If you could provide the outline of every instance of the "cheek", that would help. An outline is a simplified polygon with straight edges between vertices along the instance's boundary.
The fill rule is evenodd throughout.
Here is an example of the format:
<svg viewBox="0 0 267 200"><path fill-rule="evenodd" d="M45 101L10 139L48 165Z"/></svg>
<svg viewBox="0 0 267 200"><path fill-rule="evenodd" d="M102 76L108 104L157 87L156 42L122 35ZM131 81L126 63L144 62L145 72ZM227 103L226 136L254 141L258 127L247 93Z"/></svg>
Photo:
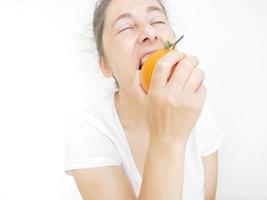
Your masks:
<svg viewBox="0 0 267 200"><path fill-rule="evenodd" d="M114 75L119 83L120 86L124 88L127 88L133 83L135 75L135 71L134 68L130 68L129 66L121 66L119 67L118 65L118 68L114 70Z"/></svg>
<svg viewBox="0 0 267 200"><path fill-rule="evenodd" d="M121 57L123 54L125 57L126 58L130 57L134 49L135 41L135 40L131 38L132 39L126 38L122 38L120 39L114 40L114 50L115 50L120 53Z"/></svg>
<svg viewBox="0 0 267 200"><path fill-rule="evenodd" d="M111 63L115 77L116 77L120 84L127 85L129 85L130 82L132 82L134 77L136 66L134 66L134 62L135 63L133 59L131 47L129 46L125 43L124 45L120 46L121 45L114 46L112 54L113 54L112 59L113 62Z"/></svg>
<svg viewBox="0 0 267 200"><path fill-rule="evenodd" d="M168 40L175 41L175 34L172 30L168 29L163 29L158 31L159 35L161 35L162 39L164 39L164 41Z"/></svg>
<svg viewBox="0 0 267 200"><path fill-rule="evenodd" d="M117 63L123 71L124 70L128 70L134 68L136 68L136 66L131 66L129 65L134 65L136 61L134 55L133 57L134 53L135 49L134 50L135 45L135 41L133 40L117 40L117 41L112 47L112 53L115 57Z"/></svg>
<svg viewBox="0 0 267 200"><path fill-rule="evenodd" d="M133 56L133 45L126 41L124 42L119 42L113 45L112 48L112 53L114 56L116 63L123 68L127 68L131 67L129 66L132 62Z"/></svg>

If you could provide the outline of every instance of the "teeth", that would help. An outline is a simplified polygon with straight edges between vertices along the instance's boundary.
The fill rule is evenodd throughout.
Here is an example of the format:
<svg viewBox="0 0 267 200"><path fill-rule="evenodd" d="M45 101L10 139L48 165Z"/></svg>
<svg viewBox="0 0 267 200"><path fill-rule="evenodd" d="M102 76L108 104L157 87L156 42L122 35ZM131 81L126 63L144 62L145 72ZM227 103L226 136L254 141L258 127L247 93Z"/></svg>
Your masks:
<svg viewBox="0 0 267 200"><path fill-rule="evenodd" d="M149 54L145 56L144 56L141 61L141 65L143 65L149 56Z"/></svg>

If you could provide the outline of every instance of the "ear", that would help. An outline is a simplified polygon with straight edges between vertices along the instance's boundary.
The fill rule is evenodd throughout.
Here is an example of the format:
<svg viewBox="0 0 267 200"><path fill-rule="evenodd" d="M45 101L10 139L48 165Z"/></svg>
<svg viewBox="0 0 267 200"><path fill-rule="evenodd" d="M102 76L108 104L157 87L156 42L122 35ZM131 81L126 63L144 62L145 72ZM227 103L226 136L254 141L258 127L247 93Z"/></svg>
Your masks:
<svg viewBox="0 0 267 200"><path fill-rule="evenodd" d="M100 56L99 58L99 62L100 68L102 72L105 77L109 78L113 76L113 72L111 68L106 61L107 60L103 57L105 56Z"/></svg>

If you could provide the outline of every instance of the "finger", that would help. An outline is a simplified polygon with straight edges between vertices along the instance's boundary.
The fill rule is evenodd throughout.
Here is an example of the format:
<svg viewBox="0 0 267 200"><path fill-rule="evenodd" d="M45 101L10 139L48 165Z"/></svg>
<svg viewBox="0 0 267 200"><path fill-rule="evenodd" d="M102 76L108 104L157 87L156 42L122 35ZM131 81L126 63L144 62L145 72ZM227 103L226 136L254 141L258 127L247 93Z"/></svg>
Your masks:
<svg viewBox="0 0 267 200"><path fill-rule="evenodd" d="M202 106L204 105L206 99L207 93L207 88L202 84L201 84L194 95L196 99L197 99L199 104Z"/></svg>
<svg viewBox="0 0 267 200"><path fill-rule="evenodd" d="M179 62L174 71L170 79L167 87L170 87L171 90L176 91L181 91L184 86L185 83L192 71L198 64L198 59L194 56L187 56Z"/></svg>
<svg viewBox="0 0 267 200"><path fill-rule="evenodd" d="M168 80L169 76L171 72L172 67L182 59L184 55L181 53L175 50L169 52L158 61L152 74L151 80L150 89L151 92L155 92L160 90L165 87Z"/></svg>
<svg viewBox="0 0 267 200"><path fill-rule="evenodd" d="M185 84L182 90L183 91L187 93L195 93L199 87L203 82L205 77L204 71L200 69L195 68L190 75Z"/></svg>

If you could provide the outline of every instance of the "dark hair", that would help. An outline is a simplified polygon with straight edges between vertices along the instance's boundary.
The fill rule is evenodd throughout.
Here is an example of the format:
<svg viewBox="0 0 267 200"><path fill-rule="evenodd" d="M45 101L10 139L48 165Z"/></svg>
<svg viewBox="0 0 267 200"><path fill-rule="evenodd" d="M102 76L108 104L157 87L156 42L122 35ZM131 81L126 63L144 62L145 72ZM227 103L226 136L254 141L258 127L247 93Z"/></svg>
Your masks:
<svg viewBox="0 0 267 200"><path fill-rule="evenodd" d="M98 0L95 7L93 19L93 30L94 38L96 45L96 46L98 53L99 56L103 56L104 55L103 46L103 42L102 38L104 25L105 21L106 13L106 11L112 0ZM165 14L168 20L166 9L161 0L157 0L162 7Z"/></svg>

